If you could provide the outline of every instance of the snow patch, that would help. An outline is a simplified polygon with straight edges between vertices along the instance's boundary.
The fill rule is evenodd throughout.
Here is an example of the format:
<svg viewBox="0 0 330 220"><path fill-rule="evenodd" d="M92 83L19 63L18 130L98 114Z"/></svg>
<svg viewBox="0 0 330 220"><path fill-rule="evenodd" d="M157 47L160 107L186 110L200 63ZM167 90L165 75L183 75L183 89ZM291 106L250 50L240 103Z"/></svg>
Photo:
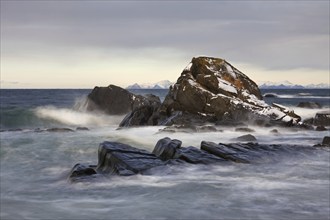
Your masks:
<svg viewBox="0 0 330 220"><path fill-rule="evenodd" d="M190 62L184 69L184 71L190 71L192 66L192 62Z"/></svg>
<svg viewBox="0 0 330 220"><path fill-rule="evenodd" d="M235 87L226 81L219 78L218 79L218 84L219 88L220 88L231 93L237 94L237 91Z"/></svg>
<svg viewBox="0 0 330 220"><path fill-rule="evenodd" d="M228 63L225 63L225 68L226 66L227 71L232 77L236 79L236 74L232 68Z"/></svg>

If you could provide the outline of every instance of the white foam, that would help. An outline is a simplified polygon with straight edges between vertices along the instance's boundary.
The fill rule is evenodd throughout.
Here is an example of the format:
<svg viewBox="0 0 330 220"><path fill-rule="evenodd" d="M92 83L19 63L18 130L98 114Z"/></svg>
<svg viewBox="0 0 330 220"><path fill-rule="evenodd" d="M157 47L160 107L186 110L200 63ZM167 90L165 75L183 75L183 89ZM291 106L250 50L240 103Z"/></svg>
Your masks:
<svg viewBox="0 0 330 220"><path fill-rule="evenodd" d="M114 125L114 124L118 125L123 118L123 116L111 116L100 113L82 112L66 108L59 108L52 106L45 106L36 108L34 112L36 116L43 119L47 119L56 121L66 125L83 126L97 126Z"/></svg>

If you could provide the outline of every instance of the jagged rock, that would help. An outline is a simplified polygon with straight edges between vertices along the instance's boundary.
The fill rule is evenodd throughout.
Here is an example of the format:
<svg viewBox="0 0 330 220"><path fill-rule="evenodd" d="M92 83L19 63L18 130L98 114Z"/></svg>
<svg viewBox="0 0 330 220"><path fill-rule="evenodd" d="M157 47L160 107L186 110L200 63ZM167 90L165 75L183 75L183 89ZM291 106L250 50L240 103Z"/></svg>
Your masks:
<svg viewBox="0 0 330 220"><path fill-rule="evenodd" d="M314 120L314 125L319 126L330 126L330 111L324 111L316 113Z"/></svg>
<svg viewBox="0 0 330 220"><path fill-rule="evenodd" d="M202 141L201 146L201 150L203 150L209 153L224 159L236 162L243 163L249 163L249 161L250 160L246 159L245 155L241 155L236 151L226 146L227 145L219 144L219 145L212 142L210 142Z"/></svg>
<svg viewBox="0 0 330 220"><path fill-rule="evenodd" d="M208 57L198 57L193 59L190 63L183 71L177 81L170 89L163 103L155 108L148 107L133 110L133 112L126 116L120 126L153 125L181 125L185 124L190 125L203 125L209 122L220 125L235 124L242 122L255 123L259 125L267 125L276 124L291 125L296 124L302 119L292 111L277 105L273 107L268 105L262 100L262 96L256 83L223 59Z"/></svg>
<svg viewBox="0 0 330 220"><path fill-rule="evenodd" d="M181 146L182 142L179 140L173 139L172 141L170 138L166 137L167 138L160 139L157 143L152 153L154 154L162 160L165 161L171 159L173 159L177 149L179 149Z"/></svg>
<svg viewBox="0 0 330 220"><path fill-rule="evenodd" d="M299 102L297 106L298 107L304 108L308 108L315 109L323 107L318 103L316 102Z"/></svg>
<svg viewBox="0 0 330 220"><path fill-rule="evenodd" d="M114 115L118 115L127 114L127 113L144 106L151 106L155 103L160 104L160 100L157 96L151 95L146 95L146 97L140 95L136 95L120 87L114 85L110 85L107 87L95 87L92 92L88 95L88 99L87 110L93 111L94 110L101 110L108 114Z"/></svg>
<svg viewBox="0 0 330 220"><path fill-rule="evenodd" d="M263 163L276 160L284 155L291 154L297 154L297 152L305 152L306 155L310 155L315 148L303 146L289 145L270 145L254 143L235 143L227 144L202 141L200 150L192 146L186 147L181 147L182 141L168 138L163 138L158 141L152 153L145 150L135 148L126 144L115 142L104 142L99 145L98 158L98 165L76 164L72 169L69 176L69 181L74 182L88 180L99 176L118 175L123 176L139 174L145 174L150 175L156 170L157 172L171 165L178 165L186 163L199 164L209 164L223 162L254 163ZM315 145L318 147L330 146L330 137L326 136L323 140L322 145Z"/></svg>
<svg viewBox="0 0 330 220"><path fill-rule="evenodd" d="M227 161L225 159L218 157L208 153L207 152L196 148L192 146L188 147L186 147L177 149L175 156L175 158L182 160L189 163L196 164L209 164Z"/></svg>
<svg viewBox="0 0 330 220"><path fill-rule="evenodd" d="M89 165L77 163L72 169L69 176L69 179L74 182L75 181L80 180L82 178L87 177L92 175L97 174L96 170L96 165Z"/></svg>
<svg viewBox="0 0 330 220"><path fill-rule="evenodd" d="M129 127L133 126L150 125L157 125L158 121L158 115L157 111L161 104L159 97L149 94L146 97L146 101L144 105L136 107L128 114L125 117L121 122L119 126L120 127Z"/></svg>
<svg viewBox="0 0 330 220"><path fill-rule="evenodd" d="M243 135L236 138L235 140L245 142L256 142L257 140L253 135L249 134L245 135Z"/></svg>
<svg viewBox="0 0 330 220"><path fill-rule="evenodd" d="M138 173L142 173L154 167L164 165L164 162L157 157L153 154L145 150L135 148L128 145L117 142L104 142L100 144L98 154L98 159L97 172L109 174L125 175L133 175Z"/></svg>

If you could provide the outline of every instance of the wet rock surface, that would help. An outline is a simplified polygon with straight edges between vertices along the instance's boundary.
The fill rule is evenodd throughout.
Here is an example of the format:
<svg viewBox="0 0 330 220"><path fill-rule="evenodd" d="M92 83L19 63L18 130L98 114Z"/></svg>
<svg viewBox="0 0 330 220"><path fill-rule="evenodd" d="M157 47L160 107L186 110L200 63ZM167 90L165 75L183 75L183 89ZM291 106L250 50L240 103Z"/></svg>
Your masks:
<svg viewBox="0 0 330 220"><path fill-rule="evenodd" d="M204 165L213 164L244 163L266 163L271 161L275 161L284 154L294 154L305 151L315 150L317 148L303 146L289 145L270 145L254 143L231 143L227 144L202 141L199 149L193 146L182 147L182 141L166 137L158 141L153 151L149 152L145 150L136 148L129 145L117 142L111 142L107 141L100 144L98 152L98 165L76 164L72 169L69 176L70 182L77 182L87 180L99 176L111 176L113 175L126 176L138 174L147 175L152 175L151 169L165 169L169 166L178 166L181 164L200 164ZM325 137L321 146L329 146L330 141L330 137Z"/></svg>

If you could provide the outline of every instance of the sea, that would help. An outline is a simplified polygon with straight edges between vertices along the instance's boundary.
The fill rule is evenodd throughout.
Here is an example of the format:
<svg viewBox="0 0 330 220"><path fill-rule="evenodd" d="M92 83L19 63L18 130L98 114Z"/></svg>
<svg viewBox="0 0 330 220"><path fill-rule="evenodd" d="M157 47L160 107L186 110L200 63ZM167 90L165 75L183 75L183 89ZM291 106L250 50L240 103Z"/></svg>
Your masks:
<svg viewBox="0 0 330 220"><path fill-rule="evenodd" d="M201 141L211 141L217 143L233 143L233 139L247 133L235 131L234 127L218 126L219 132L190 133L184 132L168 133L158 132L164 126L150 126L118 129L118 125L124 116L111 116L98 112L86 112L86 98L92 89L0 89L0 96L0 190L0 219L96 219L267 219L307 219L330 219L330 148L312 146L322 142L323 136L330 136L330 132L277 127L278 133L271 133L272 128L248 126L256 131L252 134L263 144L296 145L308 150L284 151L274 160L261 164L243 164L237 163L209 165L195 165L189 164L177 166L148 175L99 177L90 181L71 183L67 178L73 166L78 163L97 164L98 145L104 141L117 141L139 148L151 151L159 139L166 137L182 140L183 146L194 146L199 148ZM262 90L263 94L273 94L272 98L264 98L267 103L276 103L286 106L305 119L312 118L318 111L330 111L330 89L292 89L290 90ZM156 94L164 101L167 90L131 90L137 94ZM304 101L318 102L322 107L318 109L297 108L297 104ZM52 128L70 128L74 132L48 132ZM77 130L78 127L88 128L88 130Z"/></svg>

